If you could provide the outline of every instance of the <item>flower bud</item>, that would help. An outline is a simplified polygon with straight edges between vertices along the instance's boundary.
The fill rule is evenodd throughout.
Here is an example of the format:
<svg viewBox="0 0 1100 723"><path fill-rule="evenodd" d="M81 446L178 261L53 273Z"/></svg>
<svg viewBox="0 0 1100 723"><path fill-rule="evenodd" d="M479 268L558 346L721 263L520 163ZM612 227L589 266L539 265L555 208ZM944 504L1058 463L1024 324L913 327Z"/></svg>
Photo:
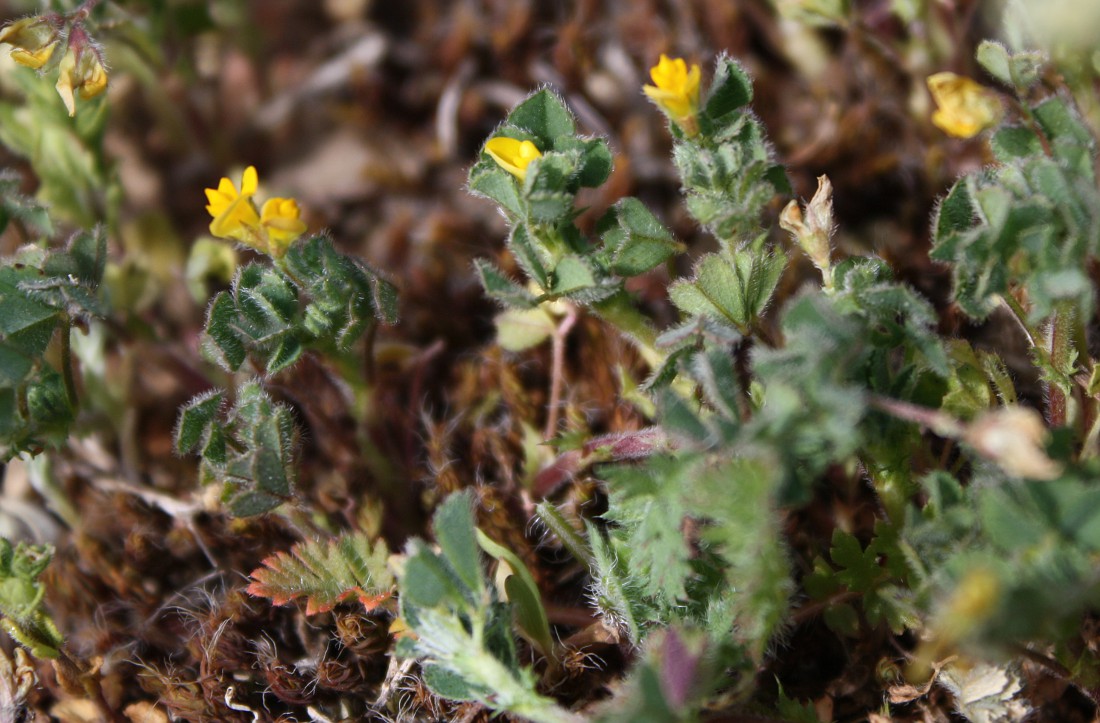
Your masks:
<svg viewBox="0 0 1100 723"><path fill-rule="evenodd" d="M43 67L49 60L59 42L59 32L56 23L56 16L42 15L25 18L11 23L0 30L0 42L12 45L11 57L20 64L37 70Z"/></svg>
<svg viewBox="0 0 1100 723"><path fill-rule="evenodd" d="M56 88L71 116L75 115L75 92L84 100L90 99L103 92L107 86L107 74L98 49L94 47L87 35L80 27L74 27L70 33L68 49L60 64Z"/></svg>
<svg viewBox="0 0 1100 723"><path fill-rule="evenodd" d="M831 245L830 240L833 232L832 213L832 186L827 176L821 175L818 179L818 189L806 208L805 218L796 201L792 200L783 210L779 219L780 226L791 234L794 239L824 276L827 287L831 286Z"/></svg>
<svg viewBox="0 0 1100 723"><path fill-rule="evenodd" d="M978 453L995 463L1011 475L1038 480L1050 480L1058 477L1062 472L1061 465L1049 458L1043 448L1048 432L1039 413L1029 408L1009 405L984 414L969 426L963 437Z"/></svg>

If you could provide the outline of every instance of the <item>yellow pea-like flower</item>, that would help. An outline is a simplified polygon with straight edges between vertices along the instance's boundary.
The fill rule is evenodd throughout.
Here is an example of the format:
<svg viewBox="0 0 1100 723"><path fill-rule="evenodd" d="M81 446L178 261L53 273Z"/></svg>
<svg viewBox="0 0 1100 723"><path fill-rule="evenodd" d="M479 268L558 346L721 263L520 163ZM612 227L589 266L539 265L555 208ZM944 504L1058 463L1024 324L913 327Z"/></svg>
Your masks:
<svg viewBox="0 0 1100 723"><path fill-rule="evenodd" d="M643 92L675 122L692 136L698 130L695 116L698 110L701 72L698 64L693 64L689 67L682 58L670 59L666 54L661 54L658 64L650 68L650 75L654 84L643 86Z"/></svg>
<svg viewBox="0 0 1100 723"><path fill-rule="evenodd" d="M521 141L503 136L491 138L485 145L485 152L502 168L516 177L521 181L525 180L528 167L532 161L542 157L542 154L532 141L526 140Z"/></svg>
<svg viewBox="0 0 1100 723"><path fill-rule="evenodd" d="M16 21L0 29L0 42L12 45L11 57L18 63L36 70L42 68L51 58L59 42L59 31L46 16L35 16Z"/></svg>
<svg viewBox="0 0 1100 723"><path fill-rule="evenodd" d="M220 181L217 189L205 189L208 204L205 208L213 218L209 228L212 235L221 238L233 239L265 251L258 243L261 232L260 218L251 199L258 189L258 175L254 166L250 166L243 172L240 191L229 178L223 177Z"/></svg>
<svg viewBox="0 0 1100 723"><path fill-rule="evenodd" d="M22 65L37 70L47 63L51 57L56 47L56 42L33 51L21 48L14 49L10 54L13 60Z"/></svg>
<svg viewBox="0 0 1100 723"><path fill-rule="evenodd" d="M83 31L72 29L70 36L68 49L59 66L59 77L55 87L65 104L70 116L75 115L75 95L78 94L84 100L90 99L100 94L106 89L108 81L107 74L98 51L90 43Z"/></svg>
<svg viewBox="0 0 1100 723"><path fill-rule="evenodd" d="M260 216L260 224L269 241L269 252L276 258L282 257L291 243L305 232L307 226L300 218L300 210L295 200L288 198L271 198L262 205Z"/></svg>
<svg viewBox="0 0 1100 723"><path fill-rule="evenodd" d="M222 177L216 189L205 188L208 203L206 209L213 219L210 224L210 233L216 237L235 240L276 258L283 257L292 242L304 233L308 227L300 218L301 212L296 200L289 198L269 198L258 211L253 199L258 189L258 175L254 166L248 166L243 173L239 190L229 178Z"/></svg>
<svg viewBox="0 0 1100 723"><path fill-rule="evenodd" d="M933 124L951 136L962 138L970 138L997 123L1002 116L1003 108L995 94L983 86L968 78L949 72L941 72L928 77L926 83L933 98L938 107L931 117Z"/></svg>

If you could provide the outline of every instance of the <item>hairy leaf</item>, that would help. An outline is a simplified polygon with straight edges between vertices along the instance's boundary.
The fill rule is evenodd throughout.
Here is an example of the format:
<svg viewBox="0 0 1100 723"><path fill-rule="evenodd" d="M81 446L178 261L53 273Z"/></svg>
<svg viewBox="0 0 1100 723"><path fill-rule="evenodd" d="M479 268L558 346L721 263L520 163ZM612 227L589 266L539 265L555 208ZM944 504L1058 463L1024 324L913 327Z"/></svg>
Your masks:
<svg viewBox="0 0 1100 723"><path fill-rule="evenodd" d="M306 615L328 612L340 602L357 598L369 612L393 594L394 580L386 565L388 551L383 541L373 542L363 533L346 533L333 540L312 540L296 544L290 551L277 553L265 559L261 567L253 571L247 591L254 596L270 598L275 605L283 605L300 598L306 599Z"/></svg>

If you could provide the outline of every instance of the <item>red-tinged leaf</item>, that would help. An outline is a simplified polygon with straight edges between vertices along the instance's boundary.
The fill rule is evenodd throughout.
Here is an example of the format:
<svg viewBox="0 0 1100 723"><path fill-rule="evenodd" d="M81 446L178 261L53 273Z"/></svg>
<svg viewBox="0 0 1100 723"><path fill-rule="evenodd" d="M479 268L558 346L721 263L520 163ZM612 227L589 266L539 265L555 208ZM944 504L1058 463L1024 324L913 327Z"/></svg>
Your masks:
<svg viewBox="0 0 1100 723"><path fill-rule="evenodd" d="M381 594L370 594L361 589L357 589L357 593L359 601L363 605L366 612L370 612L379 606L388 599L392 597L392 592L388 592Z"/></svg>
<svg viewBox="0 0 1100 723"><path fill-rule="evenodd" d="M605 461L616 462L643 459L660 452L668 452L673 446L667 435L660 427L649 427L638 431L609 434L594 438L584 445L585 452L590 455L596 455L599 459L591 461Z"/></svg>
<svg viewBox="0 0 1100 723"><path fill-rule="evenodd" d="M251 574L252 580L245 590L251 595L270 599L274 605L283 605L300 598L305 598L307 616L329 611L342 601L358 598L369 611L393 595L394 580L386 565L388 551L382 542L373 543L363 534L351 533L330 541L314 540L297 544L291 550L270 556Z"/></svg>
<svg viewBox="0 0 1100 723"><path fill-rule="evenodd" d="M551 494L562 485L569 481L585 466L583 456L579 450L571 450L561 455L538 473L535 477L532 488L532 492L535 497L540 499Z"/></svg>
<svg viewBox="0 0 1100 723"><path fill-rule="evenodd" d="M621 462L644 459L655 454L671 450L674 444L660 427L650 427L638 431L609 434L594 438L585 443L582 449L564 452L536 475L532 487L532 492L536 499L544 498L569 481L591 464L606 462Z"/></svg>

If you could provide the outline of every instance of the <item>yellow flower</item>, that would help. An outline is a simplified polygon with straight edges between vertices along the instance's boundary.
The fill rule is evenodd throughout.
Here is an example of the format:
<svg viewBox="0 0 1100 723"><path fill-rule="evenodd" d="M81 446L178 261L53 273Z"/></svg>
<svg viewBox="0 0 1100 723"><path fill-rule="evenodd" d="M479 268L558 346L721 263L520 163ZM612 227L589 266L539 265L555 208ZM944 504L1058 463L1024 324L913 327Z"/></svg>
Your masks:
<svg viewBox="0 0 1100 723"><path fill-rule="evenodd" d="M526 178L527 168L534 159L542 158L542 154L533 142L526 140L522 141L505 137L499 136L489 140L484 149L499 166L522 181Z"/></svg>
<svg viewBox="0 0 1100 723"><path fill-rule="evenodd" d="M0 42L12 45L11 57L18 63L36 70L41 68L49 61L59 41L58 30L46 16L35 16L16 21L0 29Z"/></svg>
<svg viewBox="0 0 1100 723"><path fill-rule="evenodd" d="M269 247L271 255L277 258L282 257L291 243L307 230L306 224L300 220L300 210L295 200L287 198L271 198L263 204L260 216L260 223L269 240Z"/></svg>
<svg viewBox="0 0 1100 723"><path fill-rule="evenodd" d="M223 177L220 181L217 189L205 189L208 204L205 208L213 218L209 228L212 235L220 238L233 239L276 258L282 258L291 243L306 231L306 225L300 218L300 209L295 200L287 198L269 198L258 212L253 200L258 188L258 175L254 166L248 166L243 173L239 192L231 179Z"/></svg>
<svg viewBox="0 0 1100 723"><path fill-rule="evenodd" d="M962 138L969 138L994 125L999 121L1003 111L1001 104L993 93L971 79L948 72L941 72L928 77L926 82L930 92L938 107L932 116L932 123L951 136Z"/></svg>
<svg viewBox="0 0 1100 723"><path fill-rule="evenodd" d="M658 64L649 69L654 85L646 85L642 88L645 94L689 134L694 134L697 130L695 115L698 109L701 71L698 64L693 64L690 69L682 58L670 59L666 54L661 54Z"/></svg>
<svg viewBox="0 0 1100 723"><path fill-rule="evenodd" d="M220 181L217 189L205 189L208 204L205 208L213 218L209 228L212 235L217 237L233 239L262 250L267 250L260 245L260 218L251 199L258 187L258 175L254 166L248 166L243 173L240 192L229 178L223 177Z"/></svg>
<svg viewBox="0 0 1100 723"><path fill-rule="evenodd" d="M60 72L56 88L67 108L70 116L75 115L75 104L74 91L83 99L88 100L103 92L107 86L107 74L98 52L90 43L86 35L75 27L70 34L69 47L60 64Z"/></svg>

